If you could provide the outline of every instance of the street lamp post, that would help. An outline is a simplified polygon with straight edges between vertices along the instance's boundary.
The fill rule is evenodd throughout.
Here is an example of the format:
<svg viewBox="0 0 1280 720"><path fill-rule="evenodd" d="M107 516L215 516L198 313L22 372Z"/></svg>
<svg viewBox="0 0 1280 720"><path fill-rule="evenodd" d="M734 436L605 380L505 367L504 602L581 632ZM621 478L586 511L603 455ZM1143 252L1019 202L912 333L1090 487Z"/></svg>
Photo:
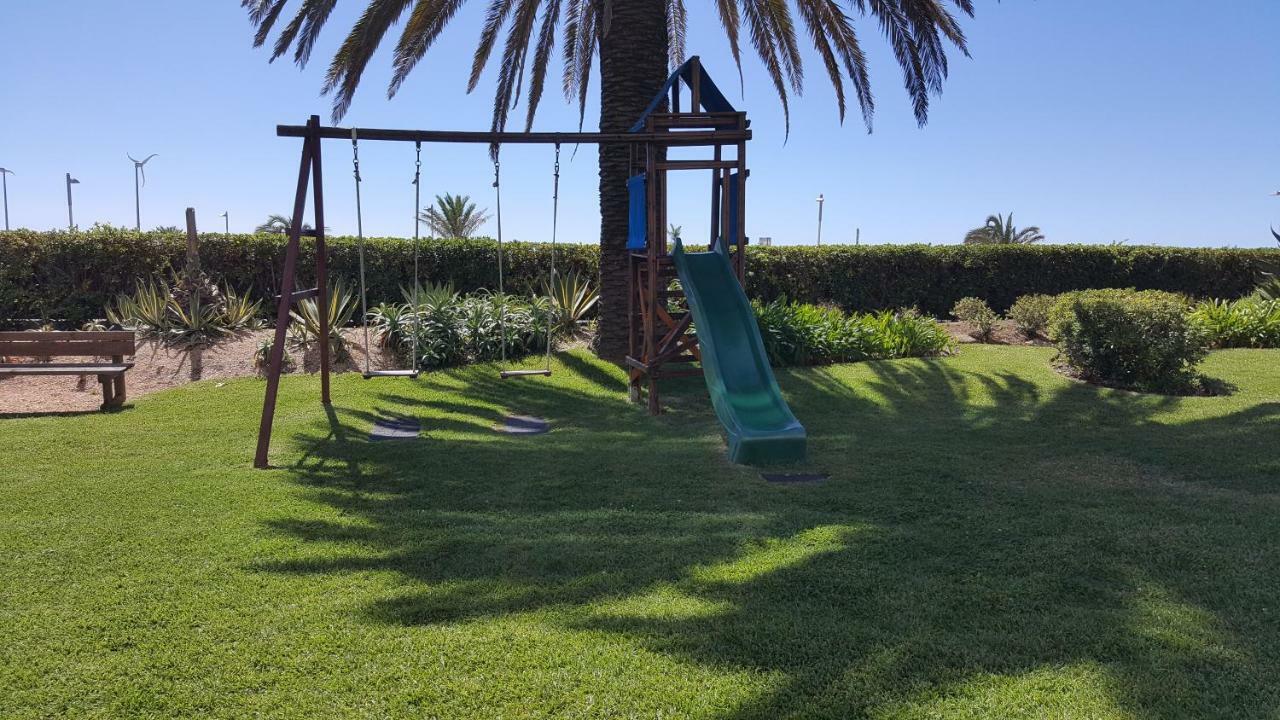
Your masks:
<svg viewBox="0 0 1280 720"><path fill-rule="evenodd" d="M69 172L65 174L68 212L68 228L70 233L76 231L73 216L72 194L71 185L81 183L78 179L72 178Z"/></svg>
<svg viewBox="0 0 1280 720"><path fill-rule="evenodd" d="M817 246L821 245L823 210L824 196L820 193L816 200L818 207L817 241Z"/></svg>
<svg viewBox="0 0 1280 720"><path fill-rule="evenodd" d="M16 174L12 171L0 166L0 184L3 188L3 202L5 222L5 230L10 231L8 206L7 201L7 174Z"/></svg>
<svg viewBox="0 0 1280 720"><path fill-rule="evenodd" d="M141 175L141 185L145 185L145 174L144 165L151 159L158 154L153 154L140 161L127 154L127 157L133 162L135 171L135 204L136 230L140 232L140 185L139 178Z"/></svg>

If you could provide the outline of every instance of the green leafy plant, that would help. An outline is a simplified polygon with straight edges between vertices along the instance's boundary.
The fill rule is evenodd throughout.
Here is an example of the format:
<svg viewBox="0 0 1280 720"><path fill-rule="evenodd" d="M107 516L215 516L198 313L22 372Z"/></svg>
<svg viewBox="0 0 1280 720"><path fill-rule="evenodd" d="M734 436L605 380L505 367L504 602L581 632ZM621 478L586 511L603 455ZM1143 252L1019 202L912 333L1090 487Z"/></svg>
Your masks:
<svg viewBox="0 0 1280 720"><path fill-rule="evenodd" d="M254 300L247 294L238 294L229 287L225 287L222 293L223 305L221 316L221 323L230 330L251 330L260 327L260 316L261 300Z"/></svg>
<svg viewBox="0 0 1280 720"><path fill-rule="evenodd" d="M593 310L599 299L599 295L590 278L576 272L565 274L557 274L553 280L544 285L544 291L554 309L555 323L554 331L562 335L573 336L579 333L589 313Z"/></svg>
<svg viewBox="0 0 1280 720"><path fill-rule="evenodd" d="M1000 318L983 299L973 297L965 297L958 301L951 310L952 315L959 320L968 323L972 328L972 336L984 342L990 340L996 323Z"/></svg>
<svg viewBox="0 0 1280 720"><path fill-rule="evenodd" d="M349 325L358 308L358 297L341 283L337 283L328 289L326 313L329 333L328 340L337 359L341 360L348 355L340 330ZM300 300L289 313L291 320L288 331L292 341L300 345L305 345L320 340L320 328L321 310L315 297Z"/></svg>
<svg viewBox="0 0 1280 720"><path fill-rule="evenodd" d="M939 355L949 351L953 345L950 336L940 324L913 311L883 311L871 314L845 314L837 308L787 302L781 299L766 303L752 303L764 346L771 363L779 366L824 364L865 360Z"/></svg>
<svg viewBox="0 0 1280 720"><path fill-rule="evenodd" d="M271 354L274 347L274 342L270 339L263 339L259 343L254 353L254 367L260 372L264 371L269 367ZM282 370L288 372L294 369L294 361L287 351L282 354Z"/></svg>
<svg viewBox="0 0 1280 720"><path fill-rule="evenodd" d="M1211 347L1220 348L1280 348L1280 300L1267 300L1248 298L1236 301L1212 300L1198 303L1189 315L1191 322L1204 332Z"/></svg>
<svg viewBox="0 0 1280 720"><path fill-rule="evenodd" d="M1048 331L1058 350L1058 356L1072 373L1085 380L1099 384L1151 392L1182 394L1195 392L1203 386L1195 368L1207 353L1207 338L1203 330L1189 318L1187 302L1180 296L1165 292L1109 289L1073 292L1062 295L1052 310Z"/></svg>
<svg viewBox="0 0 1280 720"><path fill-rule="evenodd" d="M1021 333L1028 338L1033 338L1043 334L1046 330L1050 314L1056 301L1056 297L1040 294L1032 294L1019 297L1010 308L1007 314L1008 318L1013 321Z"/></svg>

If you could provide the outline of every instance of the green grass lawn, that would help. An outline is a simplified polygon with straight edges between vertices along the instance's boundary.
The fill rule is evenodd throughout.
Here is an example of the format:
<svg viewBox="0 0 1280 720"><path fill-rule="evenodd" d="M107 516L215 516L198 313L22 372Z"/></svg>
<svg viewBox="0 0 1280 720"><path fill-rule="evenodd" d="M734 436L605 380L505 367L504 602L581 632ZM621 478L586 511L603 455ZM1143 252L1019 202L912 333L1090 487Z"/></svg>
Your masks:
<svg viewBox="0 0 1280 720"><path fill-rule="evenodd" d="M725 461L717 425L698 379L671 387L668 414L653 419L626 402L621 372L582 354L564 355L553 379L497 380L490 367L432 374L416 382L338 377L331 416L319 404L316 377L285 380L270 472L250 469L262 382L200 383L143 399L123 414L0 419L0 717L534 717L1275 718L1280 711L1280 372L1280 351L1213 353L1204 369L1239 388L1228 398L1164 398L1097 389L1066 381L1048 369L1049 350L968 346L950 359L894 361L782 372L779 381L810 435L811 469L831 474L821 486L777 486ZM420 416L425 436L407 443L369 443L366 431L380 412ZM490 429L506 409L552 418L556 428L545 436L513 438Z"/></svg>

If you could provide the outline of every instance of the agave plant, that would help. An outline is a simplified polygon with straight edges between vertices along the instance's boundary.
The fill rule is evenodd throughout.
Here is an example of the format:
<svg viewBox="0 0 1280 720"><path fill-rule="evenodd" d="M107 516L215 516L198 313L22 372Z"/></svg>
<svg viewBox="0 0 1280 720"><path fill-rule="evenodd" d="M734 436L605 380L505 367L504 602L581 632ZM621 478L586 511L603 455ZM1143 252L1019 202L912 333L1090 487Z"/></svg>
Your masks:
<svg viewBox="0 0 1280 720"><path fill-rule="evenodd" d="M453 302L457 300L458 294L452 282L438 283L428 282L424 284L415 284L414 289L399 288L406 304L413 305L416 299L418 305L436 306Z"/></svg>
<svg viewBox="0 0 1280 720"><path fill-rule="evenodd" d="M369 322L375 328L377 344L383 349L394 348L400 348L409 344L416 317L412 304L382 303L369 310L368 315Z"/></svg>
<svg viewBox="0 0 1280 720"><path fill-rule="evenodd" d="M345 355L345 345L341 336L340 329L350 324L358 306L358 298L340 282L329 288L328 296L327 319L331 346L337 355ZM290 313L289 335L296 344L305 345L320 338L320 310L315 299L310 298L300 301Z"/></svg>
<svg viewBox="0 0 1280 720"><path fill-rule="evenodd" d="M260 326L259 316L261 301L251 299L247 293L243 295L236 293L228 286L223 291L223 307L220 320L227 330L246 330L255 329Z"/></svg>
<svg viewBox="0 0 1280 720"><path fill-rule="evenodd" d="M570 336L578 333L588 314L598 302L599 296L589 277L574 272L566 275L556 275L554 279L544 284L544 293L550 300L555 319L554 332Z"/></svg>
<svg viewBox="0 0 1280 720"><path fill-rule="evenodd" d="M107 320L111 323L147 334L154 333L164 333L174 322L170 314L171 294L170 288L163 281L146 281L138 284L133 294L121 294L106 309Z"/></svg>
<svg viewBox="0 0 1280 720"><path fill-rule="evenodd" d="M229 331L221 319L222 311L217 306L209 303L198 293L192 293L184 305L169 297L168 310L172 320L166 332L168 341L187 345L203 343Z"/></svg>

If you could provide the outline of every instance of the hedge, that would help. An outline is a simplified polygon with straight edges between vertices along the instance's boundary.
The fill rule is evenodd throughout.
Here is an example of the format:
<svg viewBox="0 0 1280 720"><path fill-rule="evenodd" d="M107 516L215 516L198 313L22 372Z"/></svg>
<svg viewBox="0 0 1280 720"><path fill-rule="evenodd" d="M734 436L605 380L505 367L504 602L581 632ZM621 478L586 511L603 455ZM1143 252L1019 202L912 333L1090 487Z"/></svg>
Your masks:
<svg viewBox="0 0 1280 720"><path fill-rule="evenodd" d="M165 275L184 264L186 245L184 233L139 233L111 228L78 233L18 231L0 233L0 322L13 319L52 318L72 326L102 315L105 304L119 293L131 291L139 279ZM260 298L278 294L286 238L276 234L240 235L209 234L200 236L201 267L216 282ZM423 282L452 282L460 292L497 287L497 242L484 238L461 240L424 240L420 246L420 276ZM370 303L401 298L399 287L409 287L413 280L413 242L397 238L368 238L366 249L366 274ZM505 285L510 292L528 293L547 277L547 245L525 243L505 243ZM330 280L341 280L350 287L358 287L358 244L354 237L328 237ZM598 251L596 246L559 244L555 261L562 271L598 272ZM314 244L304 237L297 278L302 288L314 285Z"/></svg>
<svg viewBox="0 0 1280 720"><path fill-rule="evenodd" d="M1238 298L1251 292L1261 268L1280 262L1280 251L1269 249L1207 249L1137 246L1045 245L1041 246L877 245L812 247L751 247L748 262L748 294L765 302L784 297L800 302L834 304L849 312L913 306L935 316L943 317L960 297L983 297L996 311L1005 311L1018 296L1030 293L1055 294L1075 289L1118 287L1167 290L1197 297ZM20 231L0 233L0 318L54 318L72 325L103 314L103 305L116 294L131 290L136 281L182 266L186 242L182 233L137 233L112 227L77 233ZM277 293L284 246L281 235L202 235L202 266L217 281L262 297ZM496 244L488 239L423 241L420 276L434 282L452 281L461 292L497 286ZM412 281L412 244L403 238L375 238L368 240L367 273L371 303L398 298L398 288ZM508 289L527 293L546 276L547 245L510 242L506 247ZM357 244L352 237L329 237L331 274L354 286L357 280ZM600 256L596 245L559 244L557 262L563 270L596 273ZM304 239L299 282L312 283L313 246Z"/></svg>

